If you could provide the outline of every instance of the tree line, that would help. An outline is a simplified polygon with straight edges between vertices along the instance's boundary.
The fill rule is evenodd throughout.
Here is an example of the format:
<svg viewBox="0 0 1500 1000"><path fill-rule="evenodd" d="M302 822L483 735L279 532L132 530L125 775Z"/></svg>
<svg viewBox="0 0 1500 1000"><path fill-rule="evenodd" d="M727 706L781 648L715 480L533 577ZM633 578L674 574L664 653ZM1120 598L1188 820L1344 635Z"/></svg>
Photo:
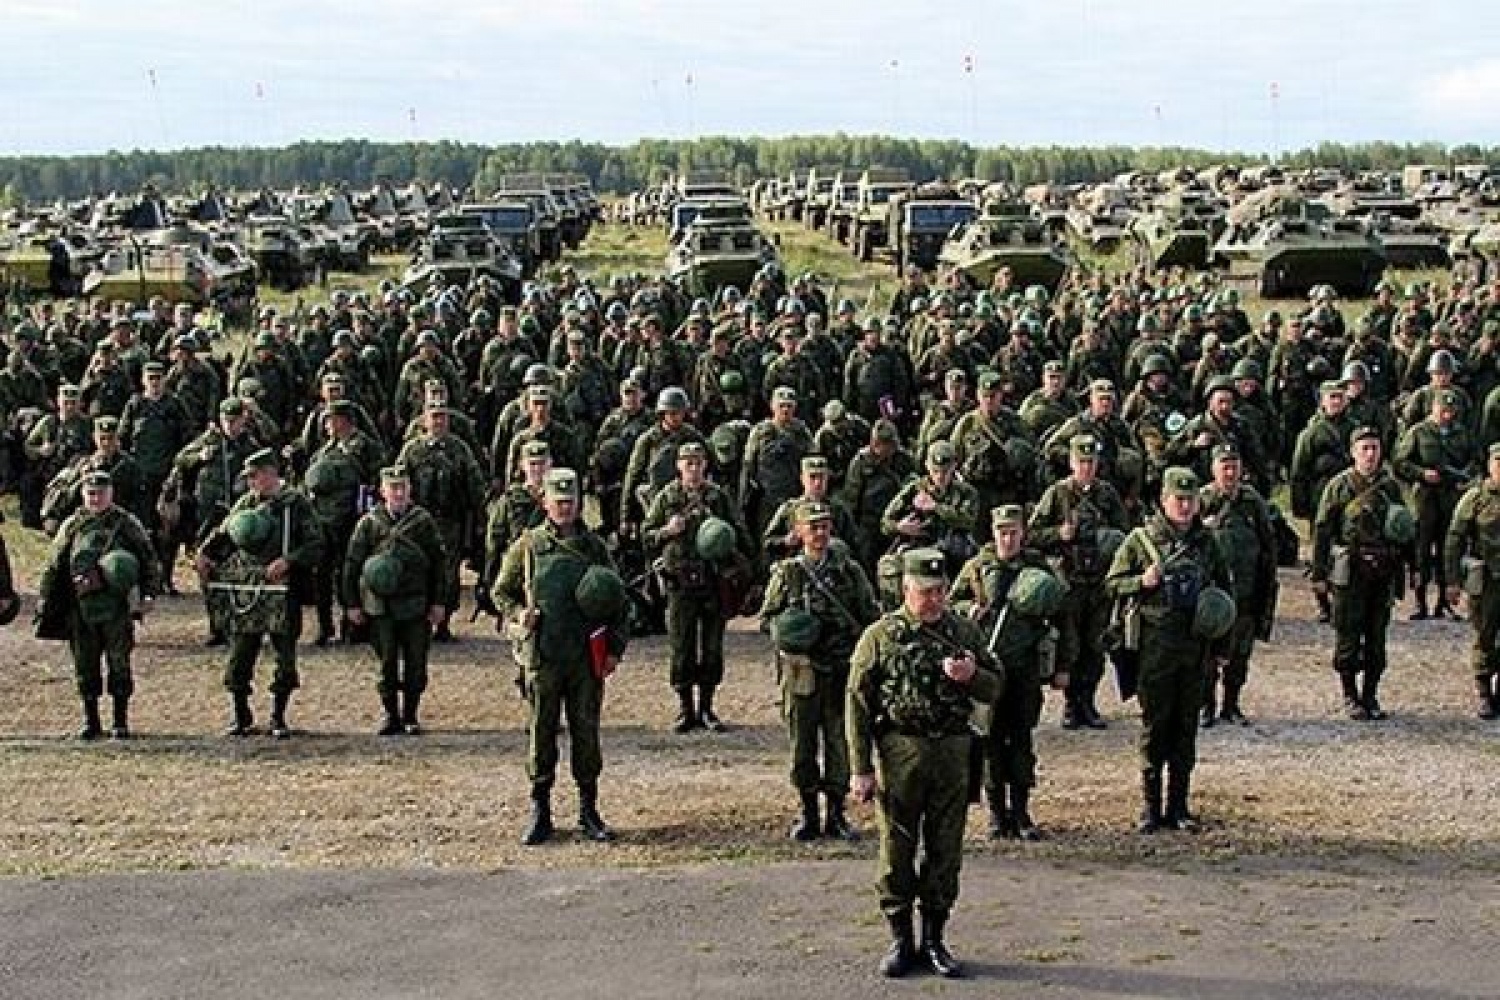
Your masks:
<svg viewBox="0 0 1500 1000"><path fill-rule="evenodd" d="M1265 156L1177 147L979 147L957 140L926 140L841 134L776 138L707 137L690 140L644 139L624 147L582 142L537 142L488 146L447 141L385 143L355 140L301 142L280 148L207 147L174 151L114 151L94 155L0 157L0 201L9 204L48 202L110 192L133 192L150 183L165 191L192 191L210 183L230 190L345 183L364 188L379 181L439 183L488 193L501 175L516 172L572 172L586 175L601 192L624 192L661 181L680 169L722 169L743 185L760 176L784 176L797 167L878 165L903 168L918 180L969 176L1027 184L1048 180L1065 183L1097 181L1131 170L1158 171L1183 165L1202 166L1225 162L1256 164L1267 162ZM1370 142L1357 144L1324 143L1284 155L1279 162L1292 167L1326 166L1395 170L1409 163L1500 162L1500 147L1419 143Z"/></svg>

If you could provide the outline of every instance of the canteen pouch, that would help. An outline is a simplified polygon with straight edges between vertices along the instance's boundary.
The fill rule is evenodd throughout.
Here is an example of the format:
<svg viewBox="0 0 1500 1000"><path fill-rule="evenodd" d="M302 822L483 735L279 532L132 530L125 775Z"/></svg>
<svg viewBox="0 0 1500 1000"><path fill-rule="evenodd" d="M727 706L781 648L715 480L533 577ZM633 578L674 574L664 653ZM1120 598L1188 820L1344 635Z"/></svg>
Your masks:
<svg viewBox="0 0 1500 1000"><path fill-rule="evenodd" d="M1464 592L1472 598L1478 598L1483 595L1487 574L1487 568L1484 560L1469 556L1463 556L1460 561L1461 586Z"/></svg>
<svg viewBox="0 0 1500 1000"><path fill-rule="evenodd" d="M780 660L785 684L789 694L800 697L812 696L816 689L816 671L808 656L781 653Z"/></svg>
<svg viewBox="0 0 1500 1000"><path fill-rule="evenodd" d="M1331 564L1328 576L1328 582L1335 587L1346 587L1350 585L1352 578L1353 553L1348 546L1334 545L1331 550Z"/></svg>
<svg viewBox="0 0 1500 1000"><path fill-rule="evenodd" d="M1168 571L1162 582L1162 592L1166 605L1173 611L1195 611L1198 598L1203 588L1202 576L1196 572L1178 572Z"/></svg>

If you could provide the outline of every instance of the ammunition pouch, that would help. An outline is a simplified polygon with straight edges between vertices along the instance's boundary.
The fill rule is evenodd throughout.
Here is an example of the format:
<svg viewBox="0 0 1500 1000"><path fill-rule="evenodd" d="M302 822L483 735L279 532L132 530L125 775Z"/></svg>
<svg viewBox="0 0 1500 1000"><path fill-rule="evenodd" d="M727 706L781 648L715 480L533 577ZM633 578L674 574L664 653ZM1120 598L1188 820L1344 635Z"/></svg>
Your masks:
<svg viewBox="0 0 1500 1000"><path fill-rule="evenodd" d="M1173 611L1192 612L1196 611L1198 599L1205 586L1203 576L1195 567L1190 569L1167 569L1162 581L1161 590L1163 600L1168 608Z"/></svg>

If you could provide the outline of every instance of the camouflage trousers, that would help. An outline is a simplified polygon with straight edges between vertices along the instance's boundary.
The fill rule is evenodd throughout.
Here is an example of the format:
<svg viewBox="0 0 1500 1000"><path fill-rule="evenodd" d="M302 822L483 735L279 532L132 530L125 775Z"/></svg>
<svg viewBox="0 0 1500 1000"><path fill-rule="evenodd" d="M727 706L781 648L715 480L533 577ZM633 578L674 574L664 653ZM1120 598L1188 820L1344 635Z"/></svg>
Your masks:
<svg viewBox="0 0 1500 1000"><path fill-rule="evenodd" d="M1138 697L1143 728L1138 741L1139 754L1143 768L1151 769L1169 765L1175 770L1190 771L1195 764L1198 717L1202 702L1207 651L1205 643L1191 636L1185 628L1143 623L1140 650Z"/></svg>
<svg viewBox="0 0 1500 1000"><path fill-rule="evenodd" d="M1448 583L1443 549L1446 537L1459 497L1458 491L1452 489L1432 490L1418 488L1415 509L1417 527L1415 568L1418 572L1420 585L1424 587L1435 581L1439 590L1439 599L1443 599L1443 590Z"/></svg>
<svg viewBox="0 0 1500 1000"><path fill-rule="evenodd" d="M882 911L889 916L906 912L917 902L930 914L948 914L958 898L965 823L968 805L969 745L971 737L966 735L932 738L891 733L878 739L877 756L881 792L878 822L880 839L877 887Z"/></svg>
<svg viewBox="0 0 1500 1000"><path fill-rule="evenodd" d="M781 698L782 715L788 731L791 757L791 783L802 793L821 793L841 798L848 793L850 774L845 718L848 663L830 669L814 671L815 685L812 694L800 695L791 692L789 677L783 675Z"/></svg>
<svg viewBox="0 0 1500 1000"><path fill-rule="evenodd" d="M248 695L253 691L254 673L263 643L263 637L268 637L275 657L275 666L269 690L274 694L289 694L300 686L297 664L296 648L301 629L301 611L295 610L290 613L291 628L285 631L237 633L229 637L229 655L224 677L224 686L230 693Z"/></svg>
<svg viewBox="0 0 1500 1000"><path fill-rule="evenodd" d="M460 604L460 567L465 557L461 544L463 534L461 525L451 520L439 519L437 523L444 548L445 557L443 590L441 595L443 606L451 613L457 610Z"/></svg>
<svg viewBox="0 0 1500 1000"><path fill-rule="evenodd" d="M129 699L134 690L131 662L134 640L133 622L128 616L101 623L87 623L75 612L71 626L70 651L74 664L78 690L81 698L98 699L104 694L106 686L100 667L107 663L107 691L113 697Z"/></svg>
<svg viewBox="0 0 1500 1000"><path fill-rule="evenodd" d="M1333 589L1332 616L1335 630L1334 669L1339 674L1365 673L1367 678L1377 678L1385 672L1387 660L1387 634L1394 595L1391 581L1364 576L1357 571L1352 585Z"/></svg>
<svg viewBox="0 0 1500 1000"><path fill-rule="evenodd" d="M1205 699L1212 699L1217 684L1222 681L1225 692L1242 690L1247 680L1249 664L1253 650L1258 622L1256 617L1242 614L1237 616L1227 639L1227 661L1221 672L1210 658L1205 671Z"/></svg>
<svg viewBox="0 0 1500 1000"><path fill-rule="evenodd" d="M587 662L560 664L544 660L539 667L525 672L530 712L526 771L533 785L552 785L559 759L558 742L562 717L565 711L570 742L570 768L575 782L581 787L595 785L603 766L600 738L600 722L604 688L593 676Z"/></svg>
<svg viewBox="0 0 1500 1000"><path fill-rule="evenodd" d="M1500 673L1500 652L1496 648L1497 634L1500 634L1500 581L1487 580L1482 595L1469 598L1470 615L1474 630L1474 643L1472 649L1471 660L1474 676L1480 679L1488 679Z"/></svg>
<svg viewBox="0 0 1500 1000"><path fill-rule="evenodd" d="M668 593L666 613L666 625L670 651L669 673L671 686L679 690L697 685L712 688L722 683L724 672L724 637L726 622L721 613L717 593L709 590L681 590Z"/></svg>
<svg viewBox="0 0 1500 1000"><path fill-rule="evenodd" d="M1103 675L1106 652L1104 638L1111 617L1112 603L1105 592L1102 583L1070 582L1070 588L1059 624L1059 635L1057 653L1057 669L1069 673L1067 696L1070 704L1092 703Z"/></svg>
<svg viewBox="0 0 1500 1000"><path fill-rule="evenodd" d="M1035 676L1027 677L1008 677L1005 692L995 708L986 742L987 786L990 801L1004 801L1000 790L1006 785L1031 789L1035 784L1036 755L1034 749L1033 732L1040 719L1044 698L1040 681Z"/></svg>
<svg viewBox="0 0 1500 1000"><path fill-rule="evenodd" d="M377 690L382 697L403 693L407 695L420 695L426 690L428 679L428 661L432 631L430 624L426 616L398 621L387 615L371 616L371 641L380 662L380 673Z"/></svg>

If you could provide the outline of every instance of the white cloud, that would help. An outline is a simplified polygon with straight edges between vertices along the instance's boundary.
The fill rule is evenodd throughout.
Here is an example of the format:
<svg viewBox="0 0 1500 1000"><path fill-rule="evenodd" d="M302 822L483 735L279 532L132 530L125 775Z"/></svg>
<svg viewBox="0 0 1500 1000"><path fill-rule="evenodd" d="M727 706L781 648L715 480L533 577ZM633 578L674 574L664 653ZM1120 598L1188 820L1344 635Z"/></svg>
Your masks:
<svg viewBox="0 0 1500 1000"><path fill-rule="evenodd" d="M1493 122L1496 107L1500 105L1500 59L1487 59L1447 71L1428 78L1418 91L1419 104L1426 113L1444 122Z"/></svg>

